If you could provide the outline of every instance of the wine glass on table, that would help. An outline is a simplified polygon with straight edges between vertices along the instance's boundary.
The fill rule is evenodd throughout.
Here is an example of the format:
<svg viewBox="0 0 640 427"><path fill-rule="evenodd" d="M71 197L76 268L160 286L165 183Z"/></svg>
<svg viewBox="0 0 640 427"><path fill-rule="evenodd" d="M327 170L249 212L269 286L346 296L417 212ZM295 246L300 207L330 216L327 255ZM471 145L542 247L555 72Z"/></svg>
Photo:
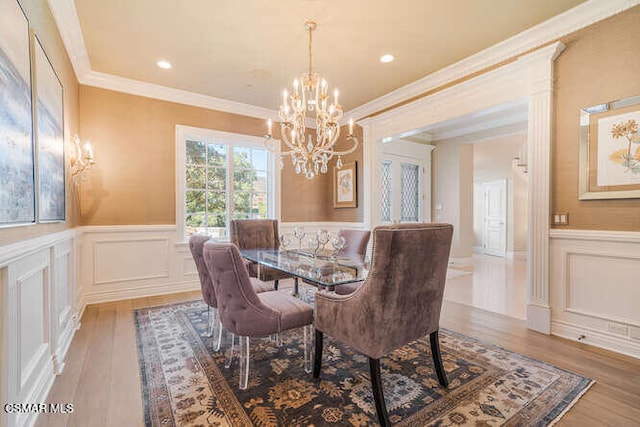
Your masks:
<svg viewBox="0 0 640 427"><path fill-rule="evenodd" d="M335 249L332 255L335 259L336 258L341 254L346 245L346 239L342 236L338 236L331 240L332 247Z"/></svg>
<svg viewBox="0 0 640 427"><path fill-rule="evenodd" d="M291 237L284 234L280 235L280 248L286 252L289 249L291 241Z"/></svg>
<svg viewBox="0 0 640 427"><path fill-rule="evenodd" d="M295 227L294 230L294 236L299 242L298 248L301 252L302 248L302 241L306 235L305 230L301 227Z"/></svg>

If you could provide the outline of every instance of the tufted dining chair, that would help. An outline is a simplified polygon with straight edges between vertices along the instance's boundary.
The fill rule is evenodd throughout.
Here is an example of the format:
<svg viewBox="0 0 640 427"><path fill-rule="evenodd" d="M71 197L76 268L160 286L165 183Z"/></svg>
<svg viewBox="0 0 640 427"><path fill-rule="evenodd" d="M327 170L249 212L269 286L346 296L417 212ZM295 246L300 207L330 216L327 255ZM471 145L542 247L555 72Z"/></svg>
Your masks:
<svg viewBox="0 0 640 427"><path fill-rule="evenodd" d="M215 334L213 338L215 352L221 348L222 324L218 318L218 306L216 297L211 279L204 260L203 251L204 244L210 240L210 236L203 234L194 234L189 237L189 248L193 257L199 277L203 299L207 305L208 309L207 315L208 327L208 334L209 338ZM251 278L251 282L252 286L257 293L269 291L271 290L270 286L256 278Z"/></svg>
<svg viewBox="0 0 640 427"><path fill-rule="evenodd" d="M278 249L280 244L278 229L278 221L270 219L250 219L246 220L232 220L230 226L230 239L239 249ZM274 289L278 289L279 280L291 277L290 275L268 267L262 266L260 269L260 279L264 281L274 281ZM258 268L257 263L248 260L244 260L250 276L254 277L258 277Z"/></svg>
<svg viewBox="0 0 640 427"><path fill-rule="evenodd" d="M348 295L342 295L321 291L316 294L315 305L315 317L316 343L314 363L314 377L319 378L321 369L323 334L328 334L369 357L371 380L377 415L381 426L390 426L385 403L380 370L380 358L417 339L429 335L433 360L437 376L441 385L446 388L448 384L441 357L438 338L439 322L452 237L453 227L449 224L424 223L375 227L373 231L373 245L372 264L368 277L356 291Z"/></svg>
<svg viewBox="0 0 640 427"><path fill-rule="evenodd" d="M225 366L229 367L233 357L235 336L239 337L240 380L239 387L244 390L248 385L250 357L250 338L268 336L292 329L303 328L304 338L304 370L311 373L311 335L313 319L313 310L311 306L290 295L276 291L256 293L251 285L250 277L237 247L230 243L207 242L204 246L204 259L215 290L221 322L228 331L232 333L232 343Z"/></svg>

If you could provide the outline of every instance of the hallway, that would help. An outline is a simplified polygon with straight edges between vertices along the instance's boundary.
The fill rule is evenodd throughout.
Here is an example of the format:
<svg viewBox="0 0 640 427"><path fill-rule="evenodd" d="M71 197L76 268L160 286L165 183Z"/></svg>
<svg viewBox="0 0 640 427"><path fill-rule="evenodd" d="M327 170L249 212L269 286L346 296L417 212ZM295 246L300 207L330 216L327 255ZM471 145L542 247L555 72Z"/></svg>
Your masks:
<svg viewBox="0 0 640 427"><path fill-rule="evenodd" d="M486 255L474 254L472 263L464 264L450 265L445 290L445 300L459 303L520 319L526 319L526 258L509 259L496 257Z"/></svg>

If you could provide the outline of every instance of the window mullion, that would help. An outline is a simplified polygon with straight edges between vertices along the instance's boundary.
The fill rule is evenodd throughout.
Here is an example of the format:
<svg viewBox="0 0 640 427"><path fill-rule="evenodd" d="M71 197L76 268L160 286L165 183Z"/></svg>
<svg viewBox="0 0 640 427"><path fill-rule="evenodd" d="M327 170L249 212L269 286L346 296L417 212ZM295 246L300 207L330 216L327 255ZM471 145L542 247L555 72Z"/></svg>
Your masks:
<svg viewBox="0 0 640 427"><path fill-rule="evenodd" d="M226 191L227 201L227 230L230 231L230 224L234 210L233 199L233 181L234 167L233 169L234 161L233 144L229 143L227 146L227 187Z"/></svg>

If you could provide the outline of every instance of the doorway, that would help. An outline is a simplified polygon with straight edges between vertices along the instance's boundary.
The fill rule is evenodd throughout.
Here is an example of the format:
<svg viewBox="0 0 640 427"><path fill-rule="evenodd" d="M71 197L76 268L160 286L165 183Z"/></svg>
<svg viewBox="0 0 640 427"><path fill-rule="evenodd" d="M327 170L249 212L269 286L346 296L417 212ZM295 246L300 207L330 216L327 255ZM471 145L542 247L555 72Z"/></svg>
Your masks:
<svg viewBox="0 0 640 427"><path fill-rule="evenodd" d="M491 255L503 258L506 256L507 238L507 183L505 179L497 181L483 183L484 218L483 219L483 246L484 254Z"/></svg>

